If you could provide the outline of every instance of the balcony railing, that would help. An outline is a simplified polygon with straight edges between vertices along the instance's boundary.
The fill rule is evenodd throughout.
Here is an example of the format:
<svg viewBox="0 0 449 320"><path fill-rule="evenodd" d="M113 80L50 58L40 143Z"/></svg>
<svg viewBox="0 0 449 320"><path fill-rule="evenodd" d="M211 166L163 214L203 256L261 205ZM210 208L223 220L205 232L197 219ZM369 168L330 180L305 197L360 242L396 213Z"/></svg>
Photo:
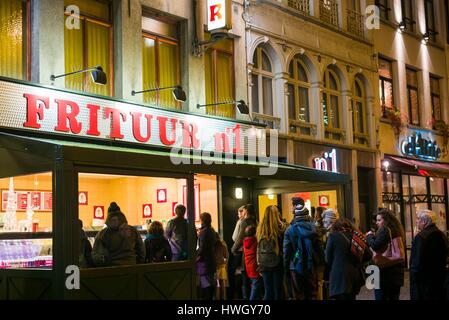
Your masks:
<svg viewBox="0 0 449 320"><path fill-rule="evenodd" d="M326 23L335 27L338 27L338 4L336 0L319 0L319 6L320 20Z"/></svg>
<svg viewBox="0 0 449 320"><path fill-rule="evenodd" d="M289 7L301 12L301 13L310 14L310 11L309 0L287 0L287 3L288 7Z"/></svg>
<svg viewBox="0 0 449 320"><path fill-rule="evenodd" d="M364 30L363 26L364 22L364 16L358 12L353 10L347 9L347 31L352 34L358 37L363 38L364 36Z"/></svg>

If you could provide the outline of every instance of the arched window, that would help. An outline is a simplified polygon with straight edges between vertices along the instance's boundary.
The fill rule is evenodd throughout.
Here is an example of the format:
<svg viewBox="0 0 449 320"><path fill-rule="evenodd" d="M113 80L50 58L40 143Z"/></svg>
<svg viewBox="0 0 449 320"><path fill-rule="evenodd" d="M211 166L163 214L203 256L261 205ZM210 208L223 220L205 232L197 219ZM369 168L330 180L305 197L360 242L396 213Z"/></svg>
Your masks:
<svg viewBox="0 0 449 320"><path fill-rule="evenodd" d="M274 75L271 61L267 53L261 46L257 47L253 57L253 65L251 78L252 80L252 101L253 111L267 115L273 115L273 83Z"/></svg>
<svg viewBox="0 0 449 320"><path fill-rule="evenodd" d="M310 135L310 125L304 125L310 123L309 94L310 85L309 80L309 75L306 66L303 61L299 56L295 56L290 63L289 68L288 86L289 100L288 106L289 114L289 122L290 132Z"/></svg>
<svg viewBox="0 0 449 320"><path fill-rule="evenodd" d="M342 127L341 120L341 86L339 80L339 78L335 72L329 68L327 68L324 74L323 81L324 88L322 94L322 104L324 120L325 130L325 137L328 139L337 140L341 140L343 131L341 128Z"/></svg>
<svg viewBox="0 0 449 320"><path fill-rule="evenodd" d="M363 83L360 78L356 78L354 82L353 91L352 105L353 115L353 127L354 143L359 144L368 145L368 140L366 114L366 97Z"/></svg>

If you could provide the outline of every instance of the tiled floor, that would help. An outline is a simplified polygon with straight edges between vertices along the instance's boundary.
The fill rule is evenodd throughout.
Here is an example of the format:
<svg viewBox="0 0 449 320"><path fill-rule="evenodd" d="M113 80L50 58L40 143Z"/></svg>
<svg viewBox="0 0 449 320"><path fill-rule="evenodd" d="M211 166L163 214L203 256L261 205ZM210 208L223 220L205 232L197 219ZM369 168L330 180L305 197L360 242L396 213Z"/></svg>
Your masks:
<svg viewBox="0 0 449 320"><path fill-rule="evenodd" d="M401 289L400 300L410 300L409 279L409 274L407 271L405 274L405 278L404 285ZM369 290L364 286L361 290L360 294L357 296L357 300L374 300L374 292L373 290Z"/></svg>

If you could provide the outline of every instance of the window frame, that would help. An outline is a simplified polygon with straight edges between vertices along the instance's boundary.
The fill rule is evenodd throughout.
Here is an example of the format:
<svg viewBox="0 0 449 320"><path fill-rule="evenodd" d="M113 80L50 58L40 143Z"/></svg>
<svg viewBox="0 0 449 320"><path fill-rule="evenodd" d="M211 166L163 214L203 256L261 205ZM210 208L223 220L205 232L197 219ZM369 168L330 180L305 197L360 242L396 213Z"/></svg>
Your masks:
<svg viewBox="0 0 449 320"><path fill-rule="evenodd" d="M367 145L369 144L368 137L367 119L366 100L366 93L365 86L360 78L356 77L353 84L353 91L351 103L352 103L353 136L353 140L354 144ZM358 118L356 114L357 107L357 103L361 103L362 111L363 131L360 131L358 127ZM359 87L361 92L361 96L357 96L355 88L356 88L356 83ZM365 143L360 143L356 142L360 139L365 139Z"/></svg>
<svg viewBox="0 0 449 320"><path fill-rule="evenodd" d="M336 95L338 103L338 127L333 127L331 119L328 119L328 125L324 124L325 130L325 135L327 132L331 135L337 134L340 135L340 139L328 138L325 139L332 140L336 140L340 141L342 137L342 133L344 132L342 120L342 105L341 82L340 78L337 73L333 70L331 68L327 67L324 73L323 80L324 80L321 99L322 106L324 103L324 96L326 96L326 111L329 116L331 110L330 107L331 97ZM330 88L330 80L329 73L331 73L335 80L337 85L337 90Z"/></svg>
<svg viewBox="0 0 449 320"><path fill-rule="evenodd" d="M389 5L389 0L376 0L375 3L375 4L379 9L379 15L380 19L382 19L386 21L390 21L389 12L391 9ZM381 3L382 2L384 3ZM383 16L384 15L386 16Z"/></svg>
<svg viewBox="0 0 449 320"><path fill-rule="evenodd" d="M257 91L258 99L259 103L257 107L257 112L261 114L270 116L274 116L274 102L275 98L274 83L275 76L273 71L274 65L272 60L266 49L258 45L254 53L252 63L256 57L257 61L258 68L254 67L254 63L251 71L251 75L257 75ZM271 79L271 99L273 114L267 114L263 111L265 106L264 101L263 78L267 78ZM267 57L272 71L263 70L262 63L263 59L262 57L264 53ZM254 93L254 87L252 87L251 95L255 94ZM254 105L252 110L255 110Z"/></svg>
<svg viewBox="0 0 449 320"><path fill-rule="evenodd" d="M414 0L401 0L402 21L403 22L405 23L405 27L407 31L411 32L415 32L415 28L414 25L416 24L415 17L414 19L415 12L413 4L414 4ZM408 7L410 11L410 17L406 16L406 4L408 4L407 8Z"/></svg>
<svg viewBox="0 0 449 320"><path fill-rule="evenodd" d="M409 124L416 126L421 126L421 121L419 96L418 75L418 71L415 69L408 67L406 67L406 77L407 99L407 103L409 115ZM417 111L418 124L414 123L413 122L413 117L411 99L411 91L416 91L417 103L416 109ZM413 72L416 76L416 80L417 84L416 86L409 84L407 77L407 72Z"/></svg>
<svg viewBox="0 0 449 320"><path fill-rule="evenodd" d="M433 122L440 120L443 120L443 115L441 103L441 89L440 91L441 83L441 78L434 75L430 75L429 77L430 83L431 104L432 110L432 116ZM435 116L435 108L434 99L438 98L440 105L439 115L438 120ZM433 91L432 80L434 80L438 82L438 92Z"/></svg>
<svg viewBox="0 0 449 320"><path fill-rule="evenodd" d="M80 23L84 24L83 25L83 36L82 34L83 42L83 70L94 66L87 65L87 33L86 22L89 21L92 23L98 24L109 28L109 74L107 75L108 79L108 85L110 89L110 97L115 97L115 85L114 62L115 62L114 55L114 25L112 15L112 3L107 2L108 7L109 11L109 21L87 14L89 13L80 12L79 15ZM89 73L85 72L83 75L83 92L90 94L95 94L86 91L86 87L88 82L89 77ZM66 6L64 6L64 16L70 16L70 14L66 13ZM107 3L102 1L98 1L102 3ZM72 89L66 88L70 91Z"/></svg>
<svg viewBox="0 0 449 320"><path fill-rule="evenodd" d="M176 85L181 85L181 64L180 49L181 43L179 35L179 25L177 22L158 19L150 15L144 15L142 18L146 17L152 19L157 20L164 23L175 25L177 32L178 39L173 38L165 35L161 35L151 31L142 29L142 38L151 39L155 41L155 62L156 84L157 88L161 87L160 86L160 73L159 52L159 48L160 42L167 43L172 45L176 45L176 49L177 69L176 73L177 83ZM160 107L160 91L155 91L154 93L156 97L156 105ZM181 109L182 103L175 100L176 109ZM152 88L143 88L143 90L150 89ZM143 62L142 64L142 74L143 72Z"/></svg>
<svg viewBox="0 0 449 320"><path fill-rule="evenodd" d="M381 95L380 97L381 101L381 107L386 106L386 102L385 97L386 97L385 92L385 82L386 82L390 83L391 87L392 106L390 107L394 107L395 100L394 97L394 85L393 76L394 78L393 71L393 61L383 57L379 57L379 60L382 60L388 63L390 71L390 74L391 78L388 78L379 74L380 88L379 87ZM384 119L387 115L383 112L382 111L382 116Z"/></svg>
<svg viewBox="0 0 449 320"><path fill-rule="evenodd" d="M436 41L436 36L439 34L436 30L437 24L435 18L436 18L435 11L435 5L433 0L424 0L425 18L426 33L428 34L430 42L431 41ZM433 25L429 27L429 14L432 14L432 19ZM429 12L427 4L431 4L432 10L433 11Z"/></svg>

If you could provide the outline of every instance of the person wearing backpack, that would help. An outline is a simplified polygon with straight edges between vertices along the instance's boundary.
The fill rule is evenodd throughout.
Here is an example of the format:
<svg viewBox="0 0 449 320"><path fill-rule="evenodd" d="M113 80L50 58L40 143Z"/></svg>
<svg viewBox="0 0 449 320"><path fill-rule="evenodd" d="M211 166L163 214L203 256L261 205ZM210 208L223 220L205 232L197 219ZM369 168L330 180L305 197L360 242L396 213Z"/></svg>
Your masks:
<svg viewBox="0 0 449 320"><path fill-rule="evenodd" d="M276 206L272 205L266 208L263 219L257 228L257 235L256 235L258 243L257 248L257 262L259 269L259 271L262 275L265 291L264 300L279 300L282 298L283 278L282 244L284 231L280 219L280 213Z"/></svg>
<svg viewBox="0 0 449 320"><path fill-rule="evenodd" d="M149 233L146 238L144 242L146 251L146 256L145 263L162 262L169 262L172 258L172 254L170 246L167 240L164 236L164 232L162 223L158 221L153 221L150 226L148 231Z"/></svg>
<svg viewBox="0 0 449 320"><path fill-rule="evenodd" d="M317 296L317 283L316 270L324 264L324 252L320 242L319 237L314 224L310 218L308 210L305 206L303 198L295 197L292 200L294 218L291 224L287 229L285 233L283 245L284 259L284 269L290 271L293 295L295 299L308 300L316 300Z"/></svg>
<svg viewBox="0 0 449 320"><path fill-rule="evenodd" d="M227 300L227 287L229 286L228 279L228 263L229 257L228 248L224 239L223 241L217 231L216 235L217 239L215 250L215 257L217 268L216 275L217 273L216 300Z"/></svg>
<svg viewBox="0 0 449 320"><path fill-rule="evenodd" d="M257 263L257 248L256 227L252 225L245 228L245 237L243 243L244 260L246 273L249 278L251 283L251 287L250 296L249 300L259 300L261 297L261 292L262 280Z"/></svg>
<svg viewBox="0 0 449 320"><path fill-rule="evenodd" d="M382 209L377 213L376 222L378 229L375 235L372 231L367 233L366 238L368 244L374 253L373 260L380 268L380 289L375 289L375 300L399 300L400 293L400 289L404 284L405 256L405 252L402 252L401 257L393 261L387 265L385 264L376 263L376 259L384 254L387 249L392 247L394 241L400 246L399 250L404 251L405 232L400 222L396 217L394 213L387 209Z"/></svg>
<svg viewBox="0 0 449 320"><path fill-rule="evenodd" d="M364 237L359 231L355 229L351 222L347 219L339 219L334 222L331 228L328 238L325 252L326 256L326 262L329 267L329 297L336 300L355 300L357 295L364 284L364 278L362 272L363 264L367 262L371 259L371 252L365 241Z"/></svg>

